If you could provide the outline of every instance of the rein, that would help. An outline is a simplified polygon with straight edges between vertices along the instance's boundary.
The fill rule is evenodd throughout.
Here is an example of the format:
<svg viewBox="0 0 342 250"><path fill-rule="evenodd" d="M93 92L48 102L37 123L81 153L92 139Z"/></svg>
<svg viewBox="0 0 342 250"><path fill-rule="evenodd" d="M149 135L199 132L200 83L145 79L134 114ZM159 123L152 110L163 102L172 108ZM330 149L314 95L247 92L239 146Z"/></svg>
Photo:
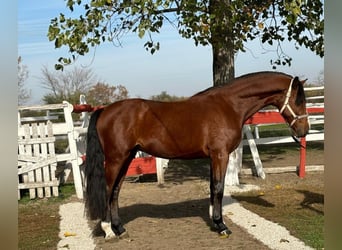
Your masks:
<svg viewBox="0 0 342 250"><path fill-rule="evenodd" d="M282 107L279 112L282 114L285 109L287 108L290 112L293 117L293 119L291 123L290 122L290 127L292 127L296 121L303 118L307 118L308 116L308 114L307 113L303 115L299 115L295 114L288 102L291 95L293 80L294 82L294 78L291 79L290 85L286 94L286 98L284 103Z"/></svg>

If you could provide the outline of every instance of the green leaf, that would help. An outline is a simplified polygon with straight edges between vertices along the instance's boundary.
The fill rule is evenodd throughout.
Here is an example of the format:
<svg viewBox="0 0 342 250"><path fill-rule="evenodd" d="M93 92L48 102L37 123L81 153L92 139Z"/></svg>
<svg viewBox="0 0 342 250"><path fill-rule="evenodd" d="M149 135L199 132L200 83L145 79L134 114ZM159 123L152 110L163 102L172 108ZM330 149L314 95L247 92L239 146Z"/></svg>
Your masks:
<svg viewBox="0 0 342 250"><path fill-rule="evenodd" d="M59 19L60 23L61 23L65 22L65 18L64 14L60 13L60 15Z"/></svg>
<svg viewBox="0 0 342 250"><path fill-rule="evenodd" d="M55 69L58 70L64 71L62 70L64 70L64 66L60 64L55 64Z"/></svg>
<svg viewBox="0 0 342 250"><path fill-rule="evenodd" d="M162 13L176 6L176 0L124 0L120 1L106 0L93 0L89 1L75 0L65 0L66 7L74 12L74 5L83 3L83 12L77 15L80 17L68 18L65 13L60 13L57 18L51 19L48 31L48 40L55 43L55 49L66 45L72 55L83 55L89 52L90 46L95 46L108 41L120 41L123 35L133 31L141 40L147 32L151 40L144 44L145 49L154 54L159 48L159 43L153 43L153 34L158 33L165 20L172 22L182 37L192 39L196 45L209 45L215 40L215 44L222 44L233 39L234 43L233 51L245 51L245 42L260 38L262 43L267 43L273 46L284 40L285 35L297 45L306 46L320 56L324 56L324 29L323 4L321 0L304 1L300 0L266 1L240 0L228 1L190 0L181 1L179 8L174 10L174 18L170 18L167 13ZM281 58L278 64L289 63L282 52L277 56ZM271 65L277 64L277 59Z"/></svg>
<svg viewBox="0 0 342 250"><path fill-rule="evenodd" d="M145 34L145 30L144 29L140 29L138 33L139 38L143 38Z"/></svg>

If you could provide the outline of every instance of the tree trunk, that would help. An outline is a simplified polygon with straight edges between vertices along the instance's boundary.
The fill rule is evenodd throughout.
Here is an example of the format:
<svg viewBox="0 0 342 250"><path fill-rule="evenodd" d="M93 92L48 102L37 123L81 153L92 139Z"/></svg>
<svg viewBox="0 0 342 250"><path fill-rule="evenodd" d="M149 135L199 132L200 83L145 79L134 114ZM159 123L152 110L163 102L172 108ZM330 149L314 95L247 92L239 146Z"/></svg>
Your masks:
<svg viewBox="0 0 342 250"><path fill-rule="evenodd" d="M212 45L213 55L213 80L214 86L218 86L226 84L228 84L231 79L233 79L235 74L234 69L234 56L233 47L228 45L223 47L215 44Z"/></svg>
<svg viewBox="0 0 342 250"><path fill-rule="evenodd" d="M214 15L211 25L211 40L213 56L213 85L218 86L226 84L232 79L234 78L234 42L231 22L230 21L231 13L229 9L230 3L231 5L231 0L211 0L209 10L211 15ZM224 25L221 25L223 21Z"/></svg>
<svg viewBox="0 0 342 250"><path fill-rule="evenodd" d="M230 80L234 78L234 43L231 20L232 15L230 10L231 0L210 0L209 11L212 17L210 25L212 50L213 54L213 86L220 86L229 84ZM230 154L230 159L227 168L225 179L225 185L239 185L239 181L238 174L239 170L238 165L238 160L234 157L237 155L238 151L234 153Z"/></svg>

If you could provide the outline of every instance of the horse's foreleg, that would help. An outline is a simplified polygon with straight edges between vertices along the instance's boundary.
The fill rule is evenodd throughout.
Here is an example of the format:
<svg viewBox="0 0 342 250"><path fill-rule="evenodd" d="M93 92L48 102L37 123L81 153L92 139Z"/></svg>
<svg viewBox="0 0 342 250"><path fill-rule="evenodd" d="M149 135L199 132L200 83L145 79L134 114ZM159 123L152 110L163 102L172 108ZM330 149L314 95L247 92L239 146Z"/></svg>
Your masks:
<svg viewBox="0 0 342 250"><path fill-rule="evenodd" d="M210 185L210 198L212 214L212 218L215 227L220 235L228 236L232 233L225 224L223 220L222 213L222 202L224 191L224 182L228 161L229 155L220 153L216 155L211 158Z"/></svg>

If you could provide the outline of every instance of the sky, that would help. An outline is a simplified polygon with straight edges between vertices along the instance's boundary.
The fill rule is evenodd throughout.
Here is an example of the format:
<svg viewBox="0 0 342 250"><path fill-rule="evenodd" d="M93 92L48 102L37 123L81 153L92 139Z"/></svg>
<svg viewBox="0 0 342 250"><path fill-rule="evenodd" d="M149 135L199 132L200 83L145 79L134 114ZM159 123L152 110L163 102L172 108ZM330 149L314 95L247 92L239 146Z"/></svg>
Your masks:
<svg viewBox="0 0 342 250"><path fill-rule="evenodd" d="M152 55L143 48L147 38L140 39L136 34L130 33L123 37L121 47L108 43L102 44L85 56L79 57L75 65L81 67L90 67L98 79L112 85L122 85L126 87L130 97L137 97L148 98L153 95L157 95L164 91L171 95L184 96L190 96L212 85L212 52L210 46L195 46L193 40L182 38L172 26L166 25L158 35L153 38L161 43L161 49ZM27 89L31 90L31 98L28 104L42 104L42 98L48 91L42 87L40 80L42 67L46 66L52 71L60 56L68 57L67 49L54 49L54 42L49 42L47 36L48 27L52 18L59 16L59 13L69 13L64 0L18 0L18 56L22 56L22 64L28 66L29 76L25 83ZM284 44L282 49L293 58L291 67L285 66L279 66L276 70L304 78L308 78L308 82L315 82L324 68L324 60L306 48L296 50L293 44ZM249 49L245 53L239 52L235 57L235 75L239 76L248 73L259 71L272 70L269 59L275 59L275 53L266 53L261 48L259 41L252 41L245 46Z"/></svg>

